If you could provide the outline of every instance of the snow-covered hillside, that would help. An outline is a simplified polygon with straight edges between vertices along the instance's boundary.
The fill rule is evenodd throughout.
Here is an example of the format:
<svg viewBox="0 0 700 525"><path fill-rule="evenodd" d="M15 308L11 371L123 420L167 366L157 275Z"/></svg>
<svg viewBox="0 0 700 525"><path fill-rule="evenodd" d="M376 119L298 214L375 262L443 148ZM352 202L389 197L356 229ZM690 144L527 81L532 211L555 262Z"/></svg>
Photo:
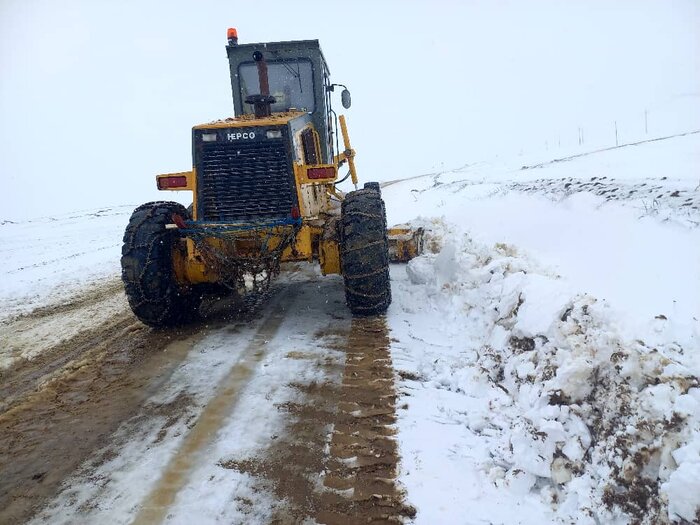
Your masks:
<svg viewBox="0 0 700 525"><path fill-rule="evenodd" d="M415 513L404 511L404 521L419 523L691 523L700 521L700 171L700 133L694 133L563 158L544 155L477 162L455 170L388 182L382 187L390 223L408 222L426 230L425 253L408 264L392 266L393 301L386 318L390 335L387 339L395 372L397 422L390 427L398 444L399 480ZM285 291L267 317L230 326L215 322L190 337L193 346L170 352L183 361L167 362L167 346L145 378L140 376L127 387L144 384L143 393L126 397L123 423L113 429L99 419L92 426L111 432L62 482L58 495L35 515L36 522L129 522L144 512L162 477L176 467L171 458L187 458L188 471L176 472L178 491L170 489L171 507L158 509L165 522L266 522L305 498L289 479L279 481L287 493L260 472L271 449L284 450L293 429L322 413L299 410L310 391L315 404L334 391L321 383L339 381L345 352L339 342L351 325L335 280L296 266L297 272L280 279ZM131 337L147 350L161 334L133 326L118 281L121 238L131 205L16 223L0 221L0 248L8 261L0 287L0 377L49 353L48 362L62 363L60 341L78 339L89 351L109 343L80 336L97 324L114 323L114 342ZM333 424L330 418L318 433L319 451L329 454ZM126 358L120 355L107 371L109 392L120 393L113 380ZM273 463L282 472L295 457L286 452ZM93 361L79 357L72 368L87 370ZM311 490L323 490L323 482L304 478ZM66 405L83 403L81 395L65 396ZM211 430L191 430L206 418ZM322 301L311 321L304 315ZM205 512L195 505L200 500L208 502ZM95 372L95 386L106 379ZM316 281L312 292L302 282Z"/></svg>

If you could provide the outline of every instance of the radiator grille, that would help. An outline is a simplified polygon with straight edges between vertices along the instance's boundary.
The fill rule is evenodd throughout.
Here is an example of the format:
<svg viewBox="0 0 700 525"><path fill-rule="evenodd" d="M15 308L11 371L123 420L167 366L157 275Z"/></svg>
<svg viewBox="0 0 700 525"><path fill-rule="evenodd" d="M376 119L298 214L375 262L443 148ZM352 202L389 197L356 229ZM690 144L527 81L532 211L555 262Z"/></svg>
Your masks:
<svg viewBox="0 0 700 525"><path fill-rule="evenodd" d="M288 217L296 200L293 176L287 156L284 139L249 142L206 144L201 151L201 159L198 171L198 188L200 199L201 216L204 220L217 221L251 221L266 219Z"/></svg>

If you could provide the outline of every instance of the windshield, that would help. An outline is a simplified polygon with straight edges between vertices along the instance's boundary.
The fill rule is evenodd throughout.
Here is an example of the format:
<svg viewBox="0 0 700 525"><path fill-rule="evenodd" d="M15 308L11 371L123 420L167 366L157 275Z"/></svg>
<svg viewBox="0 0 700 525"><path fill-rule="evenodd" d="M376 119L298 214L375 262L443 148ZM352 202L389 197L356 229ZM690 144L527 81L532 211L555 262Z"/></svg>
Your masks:
<svg viewBox="0 0 700 525"><path fill-rule="evenodd" d="M275 97L276 101L271 107L272 112L283 112L293 108L310 112L314 112L314 103L312 65L309 60L287 60L267 63L270 94ZM254 62L240 64L239 69L239 80L243 101L250 95L260 94L257 66ZM244 113L253 113L253 105L244 103Z"/></svg>

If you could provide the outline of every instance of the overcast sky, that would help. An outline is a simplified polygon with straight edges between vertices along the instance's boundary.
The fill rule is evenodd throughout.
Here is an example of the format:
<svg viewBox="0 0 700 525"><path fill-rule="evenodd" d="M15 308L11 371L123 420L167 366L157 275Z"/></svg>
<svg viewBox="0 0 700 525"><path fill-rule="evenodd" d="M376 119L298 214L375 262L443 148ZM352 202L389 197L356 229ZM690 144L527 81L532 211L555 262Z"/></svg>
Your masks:
<svg viewBox="0 0 700 525"><path fill-rule="evenodd" d="M155 191L154 174L191 169L191 126L233 114L225 49L227 27L236 26L241 43L319 38L334 80L349 86L354 100L347 118L362 180L382 180L451 168L490 157L576 143L578 126L586 128L590 144L614 142L611 125L616 119L629 138L643 132L643 112L648 109L652 134L700 127L698 104L700 85L700 4L697 0L622 1L405 1L303 2L192 1L0 0L0 171L3 186L0 219L16 219L113 204L133 204L170 196Z"/></svg>

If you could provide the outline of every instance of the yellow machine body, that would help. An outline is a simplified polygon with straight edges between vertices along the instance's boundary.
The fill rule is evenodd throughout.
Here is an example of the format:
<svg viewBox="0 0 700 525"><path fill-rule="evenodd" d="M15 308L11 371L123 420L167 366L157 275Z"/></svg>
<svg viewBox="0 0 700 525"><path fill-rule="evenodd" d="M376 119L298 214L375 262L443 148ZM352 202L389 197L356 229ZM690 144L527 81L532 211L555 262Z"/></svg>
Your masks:
<svg viewBox="0 0 700 525"><path fill-rule="evenodd" d="M294 242L283 250L281 262L318 260L323 275L341 273L339 250L336 222L340 214L340 203L344 195L334 187L338 177L338 169L346 162L350 165L352 181L357 183L353 159L356 152L351 148L344 116L339 116L345 149L340 155L335 156L333 164L306 164L302 162L294 162L293 167L301 224L294 236ZM218 283L222 278L217 269L208 264L200 249L192 239L185 237L174 251L173 258L176 275L181 284ZM264 241L267 248L275 248L290 232L293 226L277 226L269 230L238 233L232 241L213 236L204 242L224 255L229 252L236 253L237 257L255 257ZM304 114L299 112L288 112L261 119L248 115L196 126L194 130L214 130L218 128L244 128L259 127L263 129L271 125L285 124ZM190 171L164 174L156 176L158 188L162 190L191 191L193 196L192 214L195 219L199 217L196 168ZM333 176L320 181L309 178L309 169L320 169L332 170ZM301 148L301 130L292 137L292 147ZM169 186L167 181L183 178L185 182L173 187ZM239 224L232 223L230 228L235 229ZM178 224L171 224L170 228L177 228ZM317 142L318 134L313 130Z"/></svg>
<svg viewBox="0 0 700 525"><path fill-rule="evenodd" d="M191 192L191 207L165 200L145 203L135 209L125 230L121 261L125 293L134 315L149 327L179 326L201 317L201 306L211 297L237 296L243 306L265 299L273 277L283 270L283 263L307 261L319 264L322 274L342 274L346 306L354 316L384 315L391 303L390 261L406 261L420 253L423 233L399 226L387 231L386 208L378 182L366 182L360 189L346 122L333 108L333 92L341 86L340 101L345 109L351 106L350 93L344 85L330 82L330 71L317 40L305 40L240 44L235 30L229 30L227 51L235 116L192 127L192 170L155 176L158 190ZM354 189L345 193L337 187L348 179ZM349 169L340 178L339 171L344 165Z"/></svg>
<svg viewBox="0 0 700 525"><path fill-rule="evenodd" d="M341 274L339 224L344 194L336 188L339 169L347 163L348 177L357 190L358 180L345 117L339 116L335 127L331 125L334 113L330 108L330 93L336 86L328 81L329 72L317 41L240 45L232 39L227 47L231 69L232 89L237 116L193 127L193 169L186 172L163 174L156 177L159 190L192 191L191 218L175 217L167 227L182 229L182 235L173 249L173 264L177 281L185 286L203 283L220 283L226 280L226 264L213 264L215 255L221 260L252 261L273 250L279 262L302 261L318 261L323 274ZM280 214L287 217L262 227L254 221L228 222L227 217L246 217L258 204L249 205L237 196L247 192L244 180L256 185L257 199L266 200L262 184L277 185L281 178L270 178L270 173L282 177L279 166L273 169L255 161L229 173L236 186L219 178L216 183L206 182L206 171L217 170L203 160L220 146L223 153L212 162L230 163L249 159L255 143L264 149L272 138L277 140L275 148L284 148L287 165L284 182L290 188L283 194L291 196L294 192L293 205ZM395 261L406 261L419 253L422 236L404 228L389 230L389 250ZM270 191L270 199L262 205L281 211L274 200L278 194ZM337 132L342 136L342 149L332 142ZM349 91L342 92L344 106L349 107ZM236 207L237 213L219 212L230 205ZM308 111L293 108L308 105ZM237 179L239 173L245 173L246 179ZM273 109L277 100L281 109ZM223 200L214 202L220 193Z"/></svg>

